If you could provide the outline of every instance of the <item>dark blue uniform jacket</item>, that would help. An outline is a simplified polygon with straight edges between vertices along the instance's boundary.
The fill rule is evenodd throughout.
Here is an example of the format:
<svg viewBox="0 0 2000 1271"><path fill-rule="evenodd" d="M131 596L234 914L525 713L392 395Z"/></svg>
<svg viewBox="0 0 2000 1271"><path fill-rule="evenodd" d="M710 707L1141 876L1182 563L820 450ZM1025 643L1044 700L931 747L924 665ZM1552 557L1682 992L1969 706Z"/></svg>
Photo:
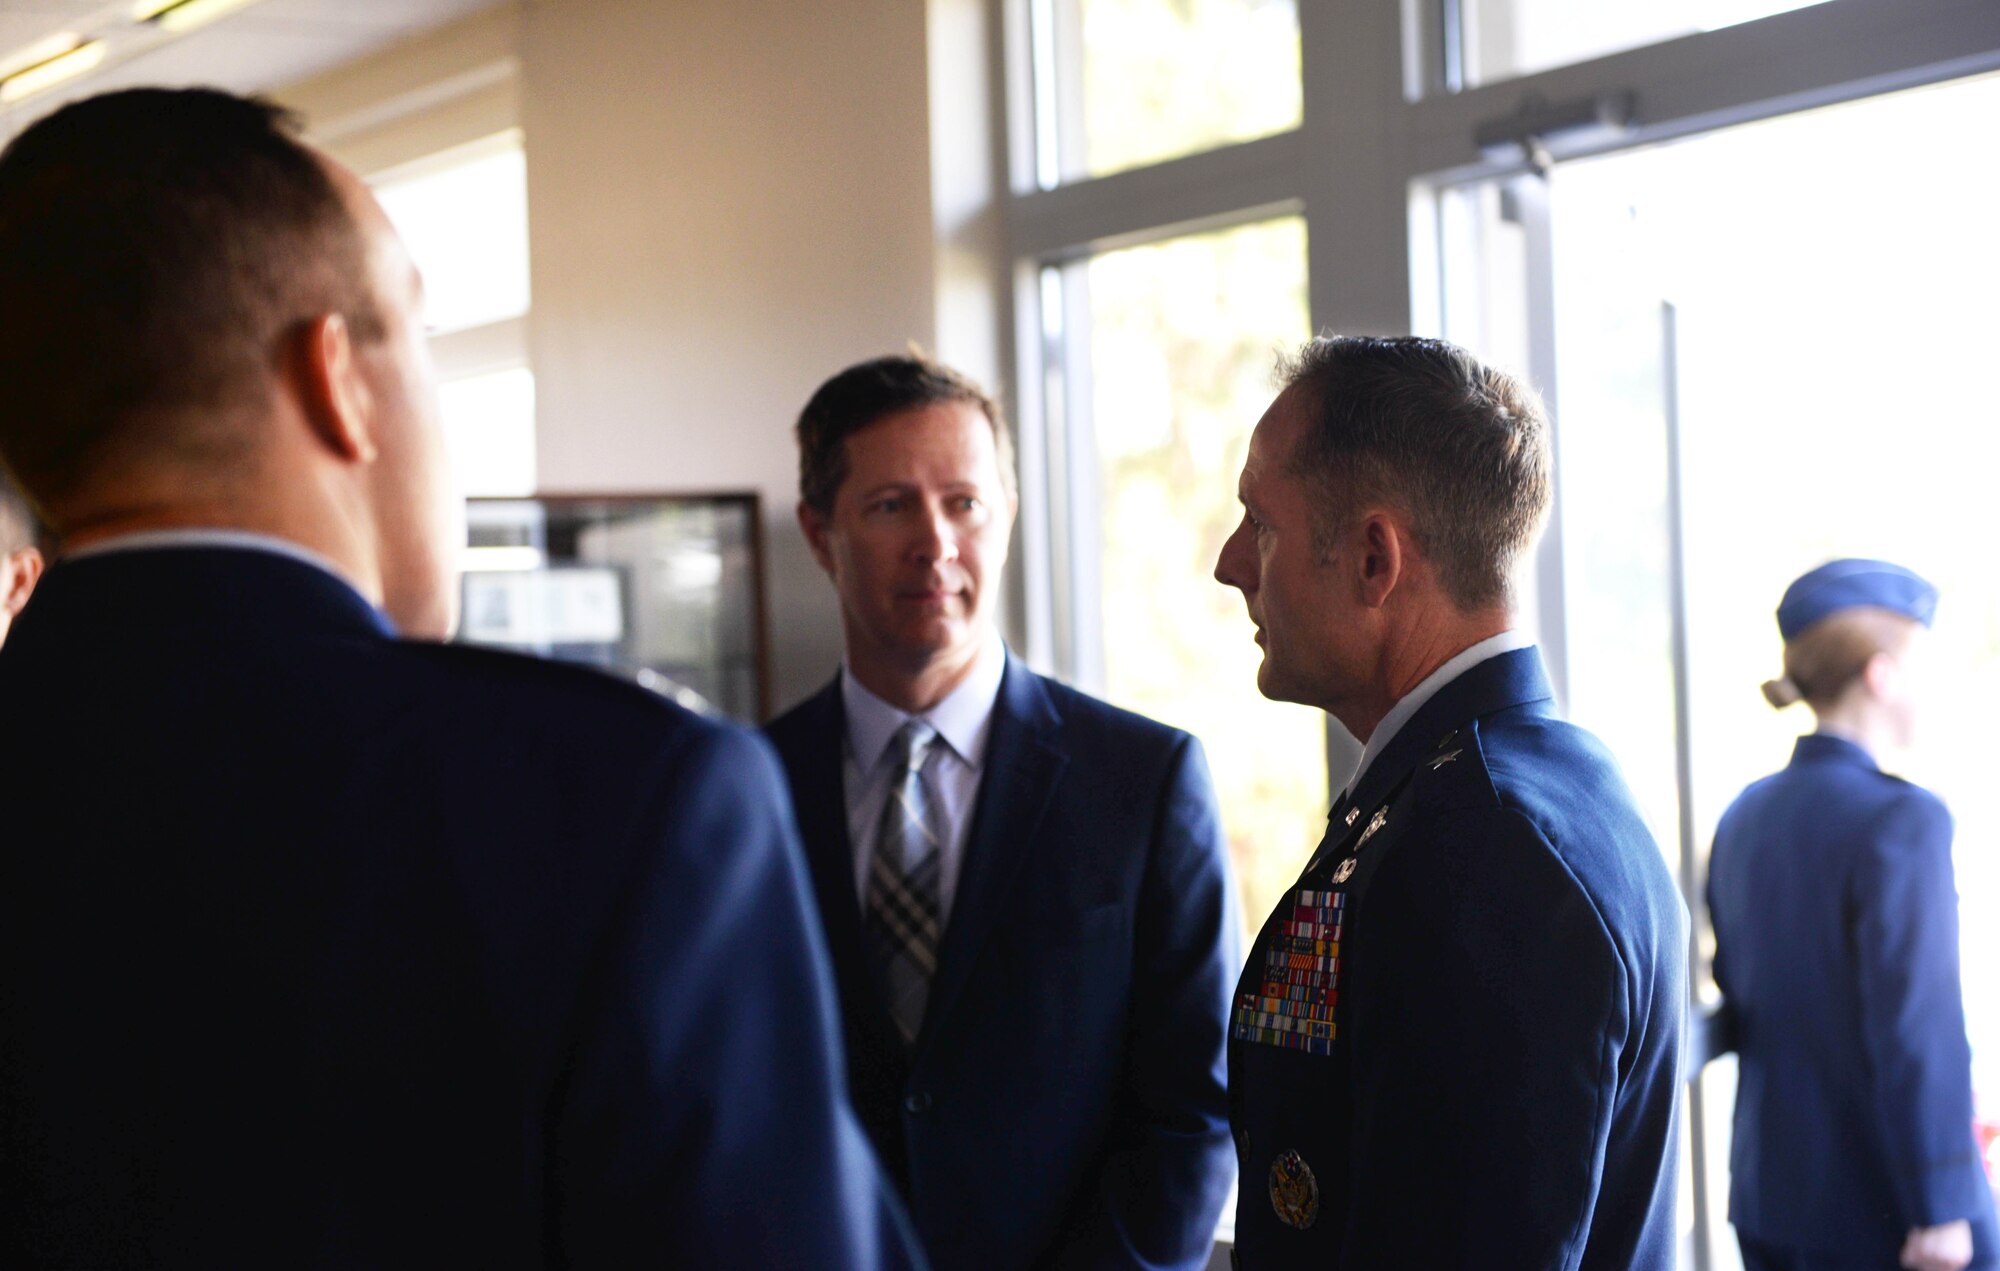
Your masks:
<svg viewBox="0 0 2000 1271"><path fill-rule="evenodd" d="M0 1266L99 1267L903 1267L895 1207L844 1099L831 984L780 774L764 743L597 674L490 652L399 642L357 593L317 567L264 551L179 548L125 552L56 565L0 655Z"/></svg>
<svg viewBox="0 0 2000 1271"><path fill-rule="evenodd" d="M1241 961L1237 914L1214 797L1200 745L1187 734L1110 706L1035 674L1010 656L998 693L966 854L922 1029L908 1051L887 1014L863 940L842 770L846 725L837 682L768 726L790 777L840 986L855 1106L904 1193L926 1248L938 1269L1199 1268L1206 1263L1231 1175L1223 1076L1226 1004Z"/></svg>
<svg viewBox="0 0 2000 1271"><path fill-rule="evenodd" d="M1881 772L1865 750L1843 739L1817 734L1799 738L1790 766L1746 789L1718 823L1707 889L1717 937L1715 973L1733 1018L1740 1068L1731 1161L1730 1219L1740 1231L1764 1243L1793 1249L1871 1255L1891 1267L1909 1228L1967 1218L1974 1224L1977 1266L2000 1265L1993 1206L1973 1138L1969 1056L1960 996L1957 904L1951 860L1952 819L1930 792Z"/></svg>
<svg viewBox="0 0 2000 1271"><path fill-rule="evenodd" d="M1476 664L1421 707L1365 773L1353 798L1336 806L1327 841L1260 933L1237 992L1229 1054L1232 1116L1242 1170L1237 1233L1240 1267L1436 1271L1669 1271L1675 1263L1677 1118L1685 1005L1685 912L1660 855L1611 759L1591 736L1555 718L1536 650L1523 648Z"/></svg>

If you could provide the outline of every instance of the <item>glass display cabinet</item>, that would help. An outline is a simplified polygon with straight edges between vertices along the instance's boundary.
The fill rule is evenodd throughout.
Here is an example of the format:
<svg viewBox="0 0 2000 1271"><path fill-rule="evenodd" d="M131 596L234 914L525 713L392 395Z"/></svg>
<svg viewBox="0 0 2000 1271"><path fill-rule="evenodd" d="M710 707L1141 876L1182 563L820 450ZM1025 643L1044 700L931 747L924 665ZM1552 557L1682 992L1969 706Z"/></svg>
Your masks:
<svg viewBox="0 0 2000 1271"><path fill-rule="evenodd" d="M460 642L497 647L592 666L643 685L694 709L754 724L767 715L769 686L760 508L754 492L709 495L554 496L470 499Z"/></svg>

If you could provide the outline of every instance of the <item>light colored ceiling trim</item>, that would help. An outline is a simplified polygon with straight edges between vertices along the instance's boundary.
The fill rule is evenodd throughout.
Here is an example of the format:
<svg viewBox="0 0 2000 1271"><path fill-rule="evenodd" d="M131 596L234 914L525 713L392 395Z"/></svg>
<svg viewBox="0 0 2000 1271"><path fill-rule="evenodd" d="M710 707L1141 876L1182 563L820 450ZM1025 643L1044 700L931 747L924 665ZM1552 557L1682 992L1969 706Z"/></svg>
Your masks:
<svg viewBox="0 0 2000 1271"><path fill-rule="evenodd" d="M430 341L430 352L440 380L449 381L529 365L527 323L526 318L513 318L473 328L434 336Z"/></svg>
<svg viewBox="0 0 2000 1271"><path fill-rule="evenodd" d="M308 79L285 86L274 95L307 117L312 136L321 144L333 144L356 134L377 130L399 118L429 110L454 97L480 91L518 73L520 12L518 0L513 0Z"/></svg>
<svg viewBox="0 0 2000 1271"><path fill-rule="evenodd" d="M520 118L518 80L510 73L468 92L461 91L445 97L421 112L400 112L371 130L341 133L337 140L328 140L309 122L309 139L364 178L381 179L400 169L517 129Z"/></svg>

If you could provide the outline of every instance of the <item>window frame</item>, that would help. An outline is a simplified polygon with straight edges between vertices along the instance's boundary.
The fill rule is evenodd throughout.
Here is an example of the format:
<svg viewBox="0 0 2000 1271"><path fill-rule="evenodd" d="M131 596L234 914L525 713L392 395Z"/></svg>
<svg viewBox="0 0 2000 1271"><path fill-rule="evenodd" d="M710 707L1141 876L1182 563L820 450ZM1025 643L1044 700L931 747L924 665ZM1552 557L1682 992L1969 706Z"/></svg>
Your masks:
<svg viewBox="0 0 2000 1271"><path fill-rule="evenodd" d="M999 119L998 257L989 262L999 338L975 358L1004 368L1020 435L1022 530L1015 585L1015 634L1032 665L1091 685L1102 669L1087 649L1096 632L1078 554L1095 546L1078 524L1097 514L1094 491L1079 489L1073 455L1089 449L1087 359L1059 338L1077 329L1075 299L1065 291L1066 320L1051 327L1042 318L1042 277L1108 250L1294 213L1306 221L1308 309L1314 330L1361 334L1438 333L1443 320L1444 250L1439 201L1453 187L1506 177L1533 178L1540 165L1641 147L1786 114L2000 70L2000 7L1987 0L1838 0L1516 77L1468 86L1456 49L1461 0L1299 0L1303 117L1296 129L1135 168L1047 185L1037 141L1050 131L1037 117L1033 7L1063 0L984 0ZM1707 922L1693 858L1686 678L1686 590L1679 550L1678 439L1668 438L1674 453L1672 614L1682 815L1679 882L1694 922L1694 957ZM1543 649L1560 700L1567 697L1563 527L1558 504L1533 567ZM1695 1269L1708 1271L1720 1219L1709 1206L1699 1074L1708 1054L1700 1032L1689 1078ZM1528 374L1548 393L1555 383L1552 295L1530 279ZM1532 135L1537 110L1549 103L1596 106L1625 125ZM1336 787L1358 757L1358 746L1328 721L1329 784ZM1549 251L1546 200L1537 219L1530 199L1529 255ZM1042 389L1061 382L1065 407L1053 421ZM1560 403L1549 404L1560 464Z"/></svg>

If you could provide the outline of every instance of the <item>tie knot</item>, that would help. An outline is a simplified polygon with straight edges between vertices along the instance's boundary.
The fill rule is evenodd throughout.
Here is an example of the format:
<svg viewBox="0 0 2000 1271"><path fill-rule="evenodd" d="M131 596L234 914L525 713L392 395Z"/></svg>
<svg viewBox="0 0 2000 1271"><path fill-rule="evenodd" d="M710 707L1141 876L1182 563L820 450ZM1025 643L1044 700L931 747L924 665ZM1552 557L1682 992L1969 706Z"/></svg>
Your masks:
<svg viewBox="0 0 2000 1271"><path fill-rule="evenodd" d="M923 720L913 718L906 721L892 738L890 752L900 771L907 773L921 768L932 744L937 738L936 730Z"/></svg>

